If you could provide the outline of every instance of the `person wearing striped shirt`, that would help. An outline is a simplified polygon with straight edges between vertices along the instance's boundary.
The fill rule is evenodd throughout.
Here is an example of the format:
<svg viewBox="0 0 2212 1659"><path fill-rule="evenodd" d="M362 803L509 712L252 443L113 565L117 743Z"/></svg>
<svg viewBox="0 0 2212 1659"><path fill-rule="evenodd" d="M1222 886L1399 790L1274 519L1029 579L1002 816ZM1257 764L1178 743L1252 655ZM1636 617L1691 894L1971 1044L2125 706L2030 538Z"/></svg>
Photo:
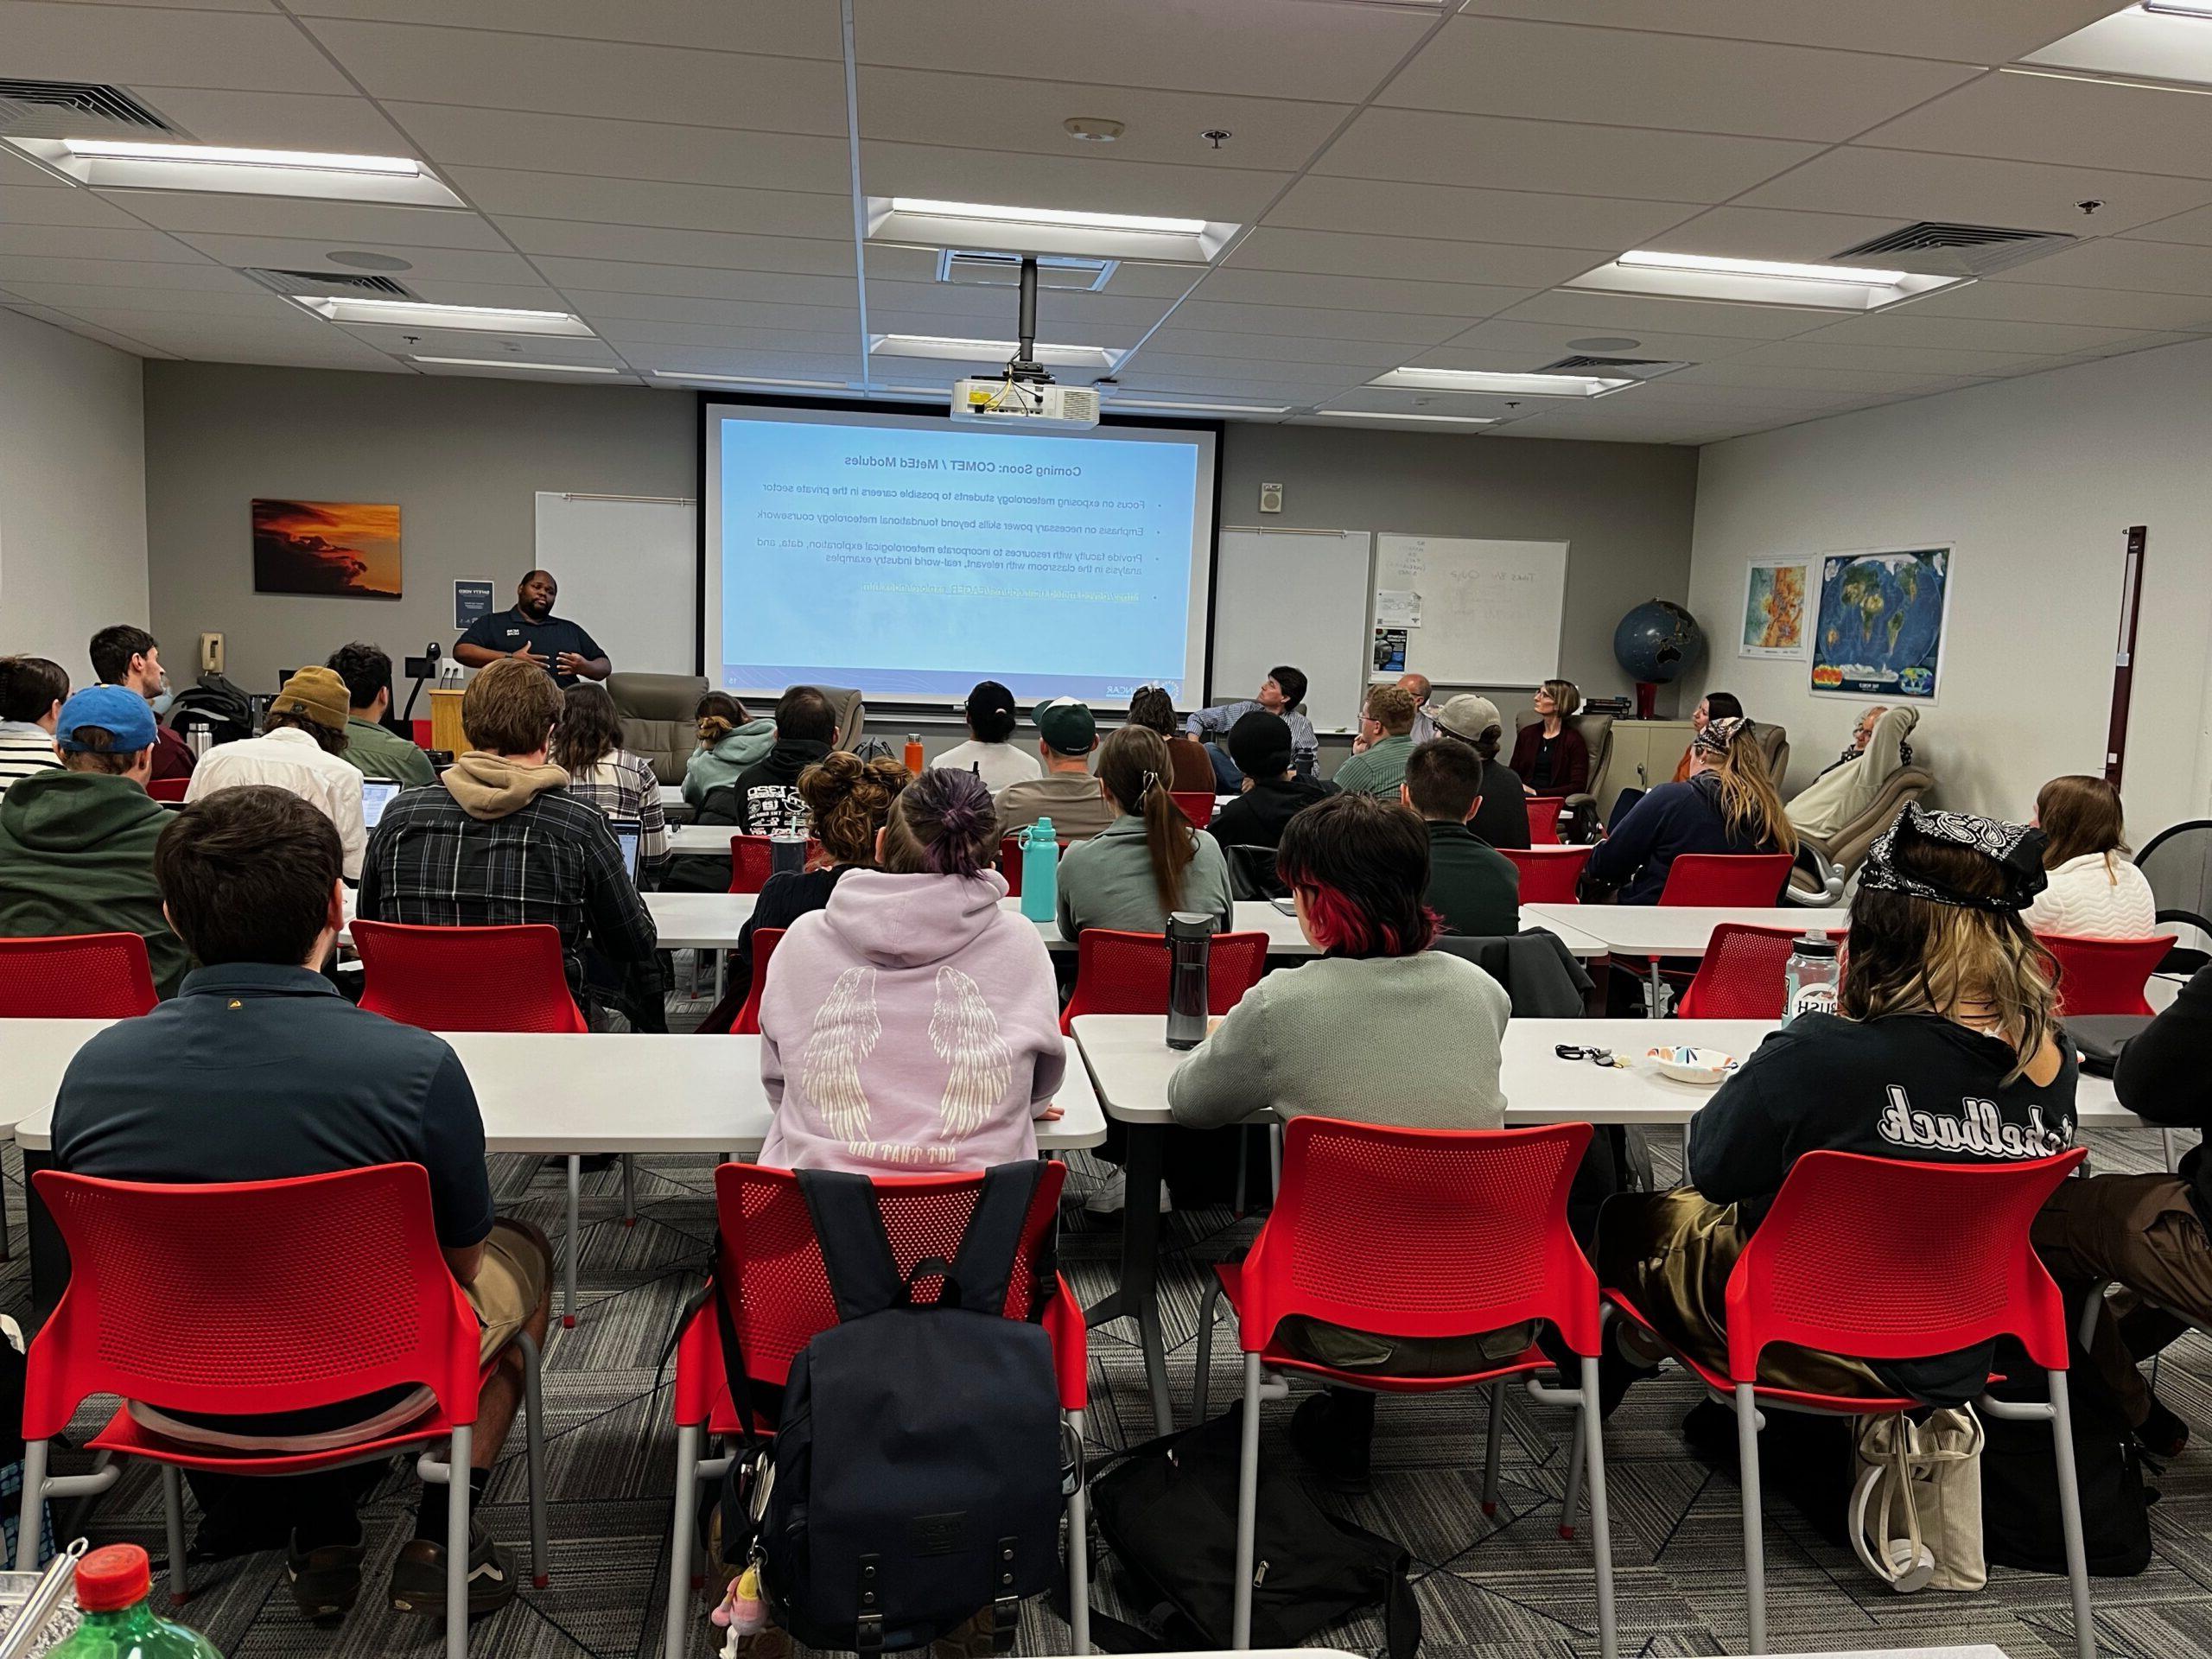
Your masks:
<svg viewBox="0 0 2212 1659"><path fill-rule="evenodd" d="M54 738L58 714L70 690L67 672L53 661L35 656L0 657L0 792L12 782L60 766Z"/></svg>

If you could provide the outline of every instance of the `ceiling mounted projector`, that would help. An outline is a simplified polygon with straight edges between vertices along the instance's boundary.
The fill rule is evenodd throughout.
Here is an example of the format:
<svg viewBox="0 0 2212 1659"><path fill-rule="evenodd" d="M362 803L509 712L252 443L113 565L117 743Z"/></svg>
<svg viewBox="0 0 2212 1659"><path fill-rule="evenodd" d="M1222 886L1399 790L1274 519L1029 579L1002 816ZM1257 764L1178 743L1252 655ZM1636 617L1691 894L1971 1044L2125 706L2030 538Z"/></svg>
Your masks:
<svg viewBox="0 0 2212 1659"><path fill-rule="evenodd" d="M954 421L1035 428L1095 429L1100 419L1100 396L1095 389L1063 387L1055 384L1036 355L1036 325L1039 259L1027 254L1020 262L1018 345L1001 378L965 378L955 384L949 413Z"/></svg>

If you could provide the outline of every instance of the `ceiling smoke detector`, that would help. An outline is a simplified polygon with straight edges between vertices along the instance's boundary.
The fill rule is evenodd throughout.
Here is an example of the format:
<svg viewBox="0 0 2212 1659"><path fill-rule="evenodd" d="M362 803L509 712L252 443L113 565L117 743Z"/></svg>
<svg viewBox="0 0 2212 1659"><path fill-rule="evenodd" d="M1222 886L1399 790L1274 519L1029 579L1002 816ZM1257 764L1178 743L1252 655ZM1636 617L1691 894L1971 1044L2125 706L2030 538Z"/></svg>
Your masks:
<svg viewBox="0 0 2212 1659"><path fill-rule="evenodd" d="M1088 143L1108 144L1116 142L1126 130L1125 123L1112 118L1078 117L1067 118L1063 124L1064 129L1073 139Z"/></svg>

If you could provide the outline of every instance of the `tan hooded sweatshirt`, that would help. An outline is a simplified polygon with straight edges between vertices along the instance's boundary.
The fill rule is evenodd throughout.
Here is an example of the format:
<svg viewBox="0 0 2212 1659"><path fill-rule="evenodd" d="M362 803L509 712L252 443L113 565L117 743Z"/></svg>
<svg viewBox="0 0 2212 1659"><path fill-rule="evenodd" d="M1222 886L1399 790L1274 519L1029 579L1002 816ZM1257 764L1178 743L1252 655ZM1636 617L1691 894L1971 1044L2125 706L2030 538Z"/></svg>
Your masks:
<svg viewBox="0 0 2212 1659"><path fill-rule="evenodd" d="M480 821L496 820L513 813L545 790L564 787L571 781L566 770L550 762L531 765L486 752L470 750L461 754L441 778L445 788L472 817Z"/></svg>

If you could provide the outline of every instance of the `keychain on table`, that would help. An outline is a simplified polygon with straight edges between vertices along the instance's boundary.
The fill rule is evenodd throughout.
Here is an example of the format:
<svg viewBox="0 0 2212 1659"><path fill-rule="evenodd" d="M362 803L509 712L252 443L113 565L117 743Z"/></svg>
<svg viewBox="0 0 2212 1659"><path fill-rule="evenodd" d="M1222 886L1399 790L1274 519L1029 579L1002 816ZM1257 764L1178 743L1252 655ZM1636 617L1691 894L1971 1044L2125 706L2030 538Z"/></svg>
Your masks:
<svg viewBox="0 0 2212 1659"><path fill-rule="evenodd" d="M1561 1059L1574 1061L1587 1059L1601 1068L1625 1069L1627 1062L1619 1058L1609 1049L1567 1044L1555 1045L1554 1054Z"/></svg>

